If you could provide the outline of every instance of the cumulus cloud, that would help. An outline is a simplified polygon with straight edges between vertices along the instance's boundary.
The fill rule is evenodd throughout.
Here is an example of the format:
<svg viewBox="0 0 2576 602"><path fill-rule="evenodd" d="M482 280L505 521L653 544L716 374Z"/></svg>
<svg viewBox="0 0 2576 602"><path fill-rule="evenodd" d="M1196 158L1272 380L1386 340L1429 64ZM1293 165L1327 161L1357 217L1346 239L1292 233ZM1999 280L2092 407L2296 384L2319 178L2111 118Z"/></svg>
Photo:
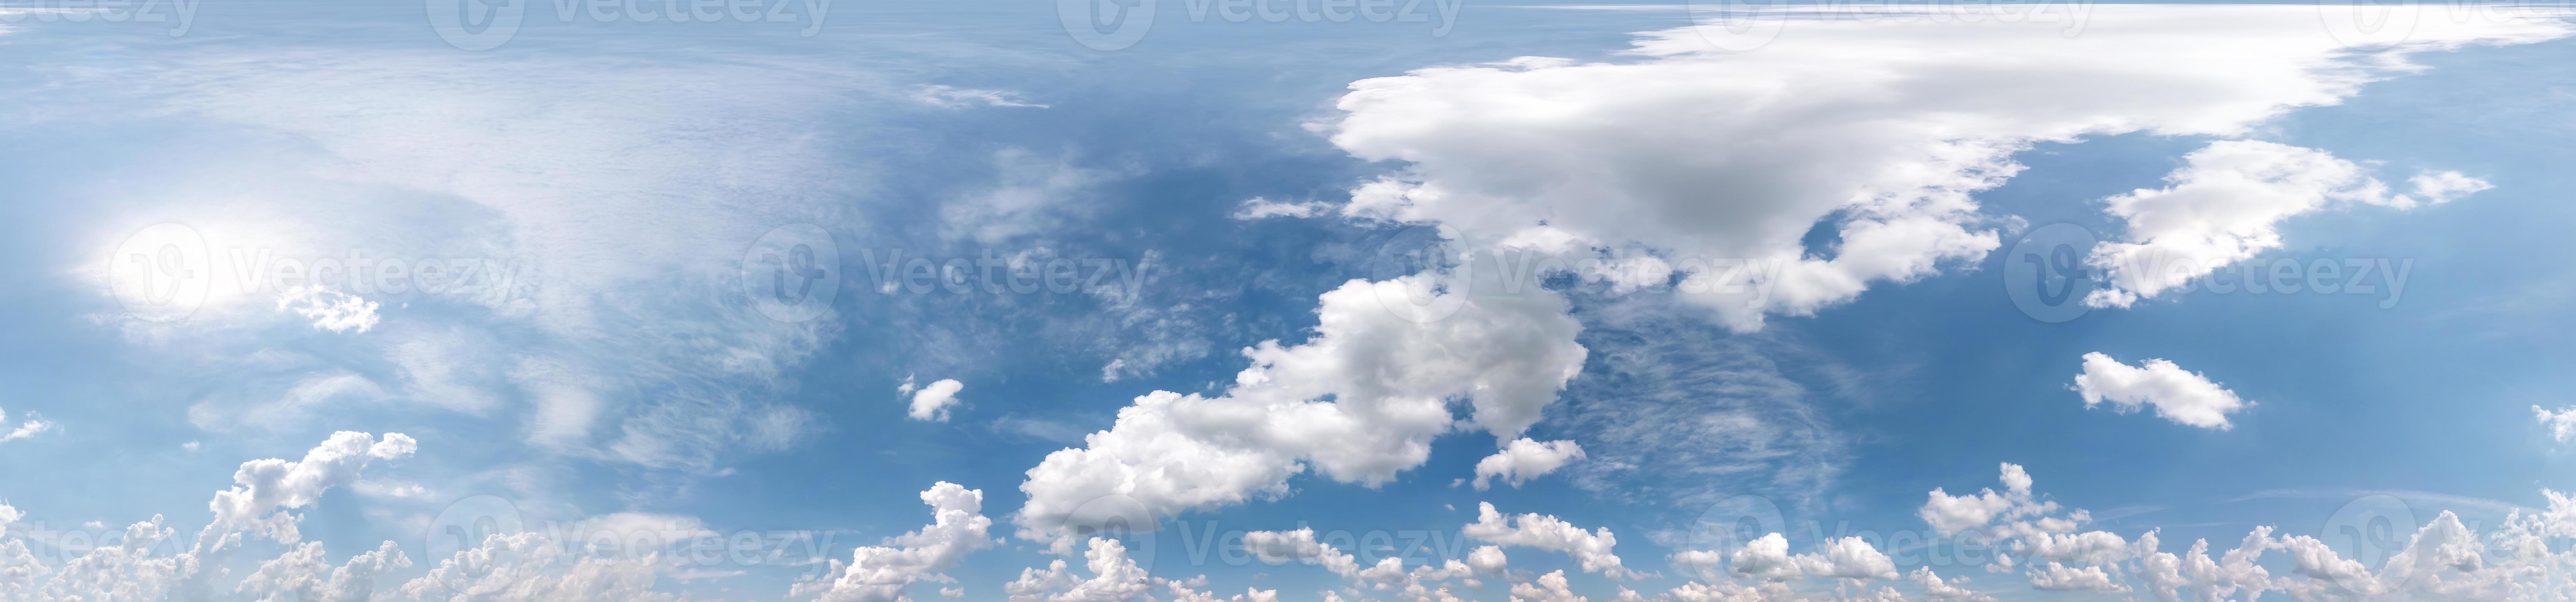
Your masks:
<svg viewBox="0 0 2576 602"><path fill-rule="evenodd" d="M1946 534L1988 526L1999 520L2007 520L2050 513L2059 508L2054 502L2033 500L2033 483L2023 466L2002 462L2000 469L2000 479L2008 488L2001 494L1988 487L1973 495L1951 496L1939 487L1929 492L1927 502L1916 514L1936 530Z"/></svg>
<svg viewBox="0 0 2576 602"><path fill-rule="evenodd" d="M1086 566L1093 576L1086 579L1072 572L1063 559L1053 560L1046 569L1024 568L1018 579L1003 586L1010 602L1123 602L1149 592L1166 581L1151 576L1127 555L1125 545L1116 539L1092 538L1087 541Z"/></svg>
<svg viewBox="0 0 2576 602"><path fill-rule="evenodd" d="M326 490L355 482L363 468L375 460L396 460L410 455L418 448L415 439L400 433L387 433L380 440L362 432L340 431L310 451L299 462L272 458L243 463L234 475L235 487L217 493L208 505L214 513L214 525L242 529L273 537L282 543L295 543L301 538L295 527L302 518L285 511L310 505Z"/></svg>
<svg viewBox="0 0 2576 602"><path fill-rule="evenodd" d="M1336 105L1344 113L1314 127L1356 158L1404 162L1404 168L1353 188L1344 216L1455 226L1477 249L1517 241L1532 249L1642 248L1673 260L1691 297L1738 331L1759 328L1765 314L1802 315L1852 299L1877 282L1909 282L1981 258L1999 242L1971 195L1999 185L2022 170L2010 157L2038 141L2073 142L2084 136L2141 131L2170 135L2235 136L2292 108L2333 104L2386 74L2407 70L2406 53L2484 43L2526 43L2567 35L2567 25L2548 18L2454 20L2407 14L2384 30L2412 32L2371 54L2354 53L2340 40L2315 33L2315 11L2291 6L2104 5L2091 7L2084 36L2065 36L2059 24L2020 19L1860 18L1829 8L1790 14L1794 30L1755 52L1723 52L1690 27L1641 34L1628 60L1599 62L1529 56L1491 64L1422 68L1402 76L1360 80ZM1806 248L1806 234L1829 230L1839 242L1820 252Z"/></svg>
<svg viewBox="0 0 2576 602"><path fill-rule="evenodd" d="M2559 443L2565 443L2576 438L2576 407L2563 408L2556 413L2536 405L2531 407L2541 425L2548 428L2553 440Z"/></svg>
<svg viewBox="0 0 2576 602"><path fill-rule="evenodd" d="M2169 360L2149 359L2137 367L2128 366L2102 353L2094 352L2083 355L2083 372L2076 376L2073 388L2081 394L2088 409L2108 399L2120 413L2134 412L2145 406L2153 406L2160 417L2185 425L2223 430L2233 427L2227 416L2250 404L2203 375L2187 371Z"/></svg>
<svg viewBox="0 0 2576 602"><path fill-rule="evenodd" d="M39 416L30 415L27 419L14 428L7 427L7 413L4 409L0 409L0 428L6 428L6 433L0 433L0 442L5 442L28 438L55 428L55 423L44 420ZM0 520L0 524L6 524L7 520Z"/></svg>
<svg viewBox="0 0 2576 602"><path fill-rule="evenodd" d="M1581 328L1560 297L1545 291L1509 296L1439 292L1428 274L1375 282L1354 280L1321 296L1317 331L1306 343L1290 346L1269 340L1242 352L1252 364L1218 397L1159 391L1136 398L1109 429L1086 436L1084 448L1055 451L1028 472L1021 489L1030 499L1015 518L1021 538L1063 543L1073 524L1098 517L1081 516L1084 506L1112 499L1136 506L1147 518L1129 525L1150 529L1156 518L1185 510L1213 508L1288 493L1288 478L1311 468L1331 479L1374 487L1427 460L1432 439L1466 424L1501 439L1519 436L1581 366L1587 351L1573 340ZM1445 320L1414 321L1406 312L1414 298L1459 305ZM1456 417L1453 402L1464 399L1468 412L1464 422Z"/></svg>
<svg viewBox="0 0 2576 602"><path fill-rule="evenodd" d="M358 296L314 286L290 288L281 294L277 306L280 311L291 311L310 320L315 328L335 332L351 332L363 333L374 327L380 320L377 302L368 301Z"/></svg>
<svg viewBox="0 0 2576 602"><path fill-rule="evenodd" d="M674 602L680 597L654 590L661 569L658 553L647 553L641 559L623 559L583 553L578 542L559 542L542 532L490 535L475 547L458 551L454 557L442 559L424 575L405 583L394 592L394 599L428 601L465 599L498 602Z"/></svg>
<svg viewBox="0 0 2576 602"><path fill-rule="evenodd" d="M1574 558L1585 572L1596 572L1612 578L1625 578L1633 575L1613 552L1616 541L1615 534L1605 526L1590 532L1553 516L1530 513L1509 517L1501 514L1491 503L1480 502L1478 521L1462 527L1461 532L1464 536L1506 546L1523 546L1564 553Z"/></svg>
<svg viewBox="0 0 2576 602"><path fill-rule="evenodd" d="M1860 537L1845 537L1828 540L1814 553L1791 555L1786 537L1776 532L1748 540L1743 547L1728 554L1729 573L1765 582L1785 582L1801 578L1867 580L1894 579L1899 576L1892 559Z"/></svg>
<svg viewBox="0 0 2576 602"><path fill-rule="evenodd" d="M334 567L325 562L323 545L318 542L305 542L277 558L261 563L256 570L236 586L237 591L257 597L263 602L316 601L363 602L372 598L377 577L387 572L410 567L412 563L395 542L385 541L375 550L352 556L340 566Z"/></svg>
<svg viewBox="0 0 2576 602"><path fill-rule="evenodd" d="M916 531L885 539L882 545L856 548L849 564L833 559L829 573L799 583L790 591L793 596L815 595L818 602L885 602L908 601L907 591L913 583L924 580L947 582L953 581L941 572L951 569L965 553L993 546L994 540L987 534L992 521L981 514L983 492L943 481L920 493L920 498L934 509L934 522Z"/></svg>
<svg viewBox="0 0 2576 602"><path fill-rule="evenodd" d="M2230 264L2283 245L2277 224L2288 217L2358 203L2408 209L2420 204L2412 197L2393 193L2362 166L2319 150L2260 141L2217 141L2184 156L2186 165L2166 176L2167 188L2141 189L2105 199L2107 213L2125 223L2124 242L2104 241L2093 249L2087 262L2105 271L2109 286L2090 293L2083 302L2094 307L2126 307ZM2452 172L2418 174L2412 181L2418 193L2437 204L2492 187L2487 182Z"/></svg>
<svg viewBox="0 0 2576 602"><path fill-rule="evenodd" d="M354 482L370 461L406 458L416 450L416 441L400 433L386 433L381 439L366 433L339 431L295 462L270 458L243 463L233 476L237 486L216 493L207 505L216 516L191 542L180 540L161 514L126 527L122 533L101 538L114 544L93 547L50 567L29 556L22 531L16 539L0 533L0 599L83 599L87 600L214 599L223 589L213 580L231 574L225 567L242 545L242 531L272 536L281 544L299 544L296 525L302 517L289 511L310 507L328 489ZM409 566L411 561L390 541L373 551L356 555L337 567L326 564L320 543L292 545L280 557L264 561L232 586L233 591L263 600L364 600L376 598L374 579L387 572ZM15 509L0 503L0 527L24 517Z"/></svg>
<svg viewBox="0 0 2576 602"><path fill-rule="evenodd" d="M902 386L903 390L912 391L907 414L913 420L945 422L948 418L951 408L961 402L956 396L963 388L962 382L952 379L943 379L914 390L911 381L907 380Z"/></svg>
<svg viewBox="0 0 2576 602"><path fill-rule="evenodd" d="M1573 441L1553 441L1542 443L1522 437L1506 444L1503 449L1479 461L1475 468L1474 489L1481 491L1489 488L1488 480L1498 477L1515 488L1530 480L1549 473L1573 461L1584 457L1584 450Z"/></svg>

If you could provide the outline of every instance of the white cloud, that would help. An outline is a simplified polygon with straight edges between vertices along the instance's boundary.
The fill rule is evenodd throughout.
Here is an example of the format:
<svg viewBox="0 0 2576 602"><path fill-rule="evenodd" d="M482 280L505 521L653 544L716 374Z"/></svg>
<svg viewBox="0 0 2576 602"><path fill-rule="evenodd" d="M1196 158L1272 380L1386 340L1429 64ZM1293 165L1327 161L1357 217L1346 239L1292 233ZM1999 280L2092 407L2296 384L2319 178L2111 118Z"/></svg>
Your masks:
<svg viewBox="0 0 2576 602"><path fill-rule="evenodd" d="M1085 505L1104 500L1127 500L1150 517L1130 527L1152 528L1153 522L1178 511L1213 508L1288 493L1287 479L1309 468L1336 480L1375 486L1427 460L1431 439L1459 427L1452 401L1464 398L1470 411L1465 423L1502 439L1519 435L1579 369L1587 352L1573 340L1580 327L1561 298L1543 291L1518 296L1433 294L1426 275L1379 282L1354 280L1320 296L1318 329L1308 342L1288 347L1271 340L1243 351L1251 365L1218 397L1160 391L1136 398L1109 430L1089 434L1084 448L1055 451L1030 471L1021 488L1030 498L1016 518L1021 537L1051 543L1063 541L1069 525ZM1416 296L1438 303L1461 302L1460 310L1445 319L1418 323L1395 311Z"/></svg>
<svg viewBox="0 0 2576 602"><path fill-rule="evenodd" d="M2431 172L2427 171L2412 177L2409 181L2417 195L2422 196L2437 204L2451 201L2473 193L2493 188L2492 184L2482 179L2466 176L2456 171Z"/></svg>
<svg viewBox="0 0 2576 602"><path fill-rule="evenodd" d="M454 557L443 559L426 574L401 585L394 599L430 601L465 599L494 602L672 602L681 598L653 590L661 569L650 554L641 561L582 553L577 541L569 547L538 531L510 534L493 534L475 547L458 551Z"/></svg>
<svg viewBox="0 0 2576 602"><path fill-rule="evenodd" d="M907 414L913 420L945 422L949 416L951 408L962 402L955 396L963 387L962 382L952 379L943 379L929 384L912 393ZM908 379L904 384L904 388L910 388L912 384Z"/></svg>
<svg viewBox="0 0 2576 602"><path fill-rule="evenodd" d="M1827 540L1815 553L1790 555L1786 538L1775 532L1747 541L1745 545L1728 555L1730 573L1764 582L1780 583L1802 578L1867 580L1896 579L1899 575L1892 559L1860 537L1846 537Z"/></svg>
<svg viewBox="0 0 2576 602"><path fill-rule="evenodd" d="M1584 457L1584 450L1573 441L1553 441L1542 443L1526 438L1512 440L1498 452L1479 461L1475 468L1474 489L1481 491L1489 488L1488 479L1499 477L1515 488L1530 480L1549 473L1572 461Z"/></svg>
<svg viewBox="0 0 2576 602"><path fill-rule="evenodd" d="M1116 539L1092 538L1087 541L1087 567L1093 576L1087 579L1074 574L1062 559L1054 560L1047 569L1024 569L1018 579L1003 586L1010 602L1123 602L1152 591L1160 580L1151 577L1126 554L1125 546Z"/></svg>
<svg viewBox="0 0 2576 602"><path fill-rule="evenodd" d="M2531 407L2541 424L2549 429L2552 439L2559 443L2566 443L2576 438L2576 407L2563 408L2555 413L2536 405Z"/></svg>
<svg viewBox="0 0 2576 602"><path fill-rule="evenodd" d="M244 462L234 474L235 488L217 492L206 506L216 516L191 542L179 540L160 514L128 526L107 545L101 545L49 567L28 556L23 537L0 542L0 599L213 599L220 588L212 580L231 574L226 564L242 546L241 530L274 537L281 543L298 544L296 528L302 517L288 512L311 506L325 490L354 482L368 462L403 458L416 451L416 442L401 433L387 433L380 439L366 433L343 431L310 450L300 461L269 459ZM260 595L263 600L362 600L372 598L374 576L409 564L398 548L388 541L376 551L357 555L336 569L323 562L319 543L290 546L284 556L263 562L233 588L239 592ZM15 509L0 504L0 526L23 517Z"/></svg>
<svg viewBox="0 0 2576 602"><path fill-rule="evenodd" d="M2201 374L2187 371L2170 361L2150 358L2138 367L2127 366L2102 353L2094 352L2083 355L2083 372L2075 377L2073 388L2081 394L2088 408L2108 399L2120 413L2134 412L2145 406L2153 406L2158 415L2174 422L2191 426L2224 430L2233 427L2226 415L2239 411L2249 403Z"/></svg>
<svg viewBox="0 0 2576 602"><path fill-rule="evenodd" d="M2126 307L2230 264L2283 245L2277 224L2288 217L2355 203L2409 209L2419 203L2406 195L2394 195L2363 167L2323 151L2260 141L2217 141L2184 156L2186 165L2166 176L2167 188L2141 189L2105 199L2108 214L2125 222L2124 242L2104 241L2092 250L2087 262L2106 271L2109 286L2090 293L2083 302L2094 307ZM2413 184L2436 204L2491 187L2486 182L2451 172L2415 176Z"/></svg>
<svg viewBox="0 0 2576 602"><path fill-rule="evenodd" d="M966 553L994 545L988 531L992 521L981 514L983 492L943 481L922 492L920 498L934 509L934 522L919 530L886 539L881 546L856 548L848 565L833 559L830 572L812 580L802 580L790 591L793 596L816 595L818 602L892 602L909 599L905 594L913 583L924 580L951 581L943 572L952 567Z"/></svg>
<svg viewBox="0 0 2576 602"><path fill-rule="evenodd" d="M2055 503L2033 500L2032 481L2022 466L2003 462L2000 467L2000 480L2008 486L2006 492L2000 494L1989 488L1972 495L1952 496L1939 487L1929 492L1927 502L1916 514L1937 531L1947 534L1987 526L1998 520L2008 520L2053 512L2058 508Z"/></svg>
<svg viewBox="0 0 2576 602"><path fill-rule="evenodd" d="M915 101L944 108L963 108L976 105L1003 107L1049 108L1049 105L1028 103L1021 93L1003 90L960 88L943 85L924 85L916 89L912 96Z"/></svg>
<svg viewBox="0 0 2576 602"><path fill-rule="evenodd" d="M1332 206L1319 202L1290 203L1271 201L1264 198L1256 197L1244 202L1232 216L1235 220L1254 220L1275 217L1305 218L1323 214L1332 210Z"/></svg>
<svg viewBox="0 0 2576 602"><path fill-rule="evenodd" d="M2074 142L2087 135L2143 131L2169 135L2235 136L2292 108L2333 104L2386 74L2407 70L2404 54L2476 43L2524 43L2564 36L2568 26L2549 18L2455 20L2398 12L2385 30L2412 33L2375 54L2354 53L2341 40L2317 33L2313 7L2184 5L2092 5L2082 36L2065 35L2062 24L2019 19L1857 18L1828 8L1791 16L1790 32L1756 51L1720 51L1690 27L1642 34L1629 60L1608 63L1528 56L1491 64L1422 68L1402 76L1360 80L1337 104L1343 115L1313 126L1358 159L1404 161L1404 169L1354 188L1345 215L1454 226L1478 249L1542 231L1585 247L1646 248L1671 258L1694 278L1690 296L1737 330L1759 329L1765 314L1802 315L1852 299L1876 282L1908 282L1979 258L1999 244L1970 195L1999 185L2022 169L2009 158L2037 141ZM1841 240L1826 256L1811 256L1801 241L1823 221ZM1740 271L1709 266L1723 258L1777 269Z"/></svg>
<svg viewBox="0 0 2576 602"><path fill-rule="evenodd" d="M366 300L358 296L314 286L290 288L281 294L277 306L280 311L291 311L311 320L315 328L336 332L366 332L379 323L378 303Z"/></svg>
<svg viewBox="0 0 2576 602"><path fill-rule="evenodd" d="M238 592L257 596L264 602L312 601L359 602L373 599L376 578L386 572L411 567L412 563L395 542L385 541L375 550L353 556L339 567L332 567L325 561L323 544L310 541L294 547L280 557L264 562L235 587Z"/></svg>
<svg viewBox="0 0 2576 602"><path fill-rule="evenodd" d="M399 433L387 433L379 440L363 432L340 431L296 461L272 458L243 463L234 475L235 488L217 493L208 505L214 513L214 526L241 528L273 537L282 543L295 543L301 538L295 527L302 517L284 511L312 504L325 490L357 481L360 470L374 460L394 460L409 456L418 448L412 437Z"/></svg>
<svg viewBox="0 0 2576 602"><path fill-rule="evenodd" d="M1616 542L1615 534L1606 527L1587 532L1572 524L1552 516L1529 513L1506 518L1490 503L1480 502L1478 521L1462 527L1461 532L1464 536L1506 546L1524 546L1565 553L1574 558L1585 572L1596 572L1612 578L1625 578L1633 575L1613 552Z"/></svg>
<svg viewBox="0 0 2576 602"><path fill-rule="evenodd" d="M2130 591L2126 585L2115 583L2112 577L2099 566L2089 566L2078 569L2070 568L2051 561L2044 569L2035 569L2031 578L2031 584L2036 589L2052 591L2078 591L2102 593L2117 593Z"/></svg>
<svg viewBox="0 0 2576 602"><path fill-rule="evenodd" d="M1919 567L1907 575L1923 589L1928 599L1938 602L1994 602L1994 597L1981 592L1969 589L1962 585L1969 580L1962 575L1946 581L1933 572L1929 567Z"/></svg>
<svg viewBox="0 0 2576 602"><path fill-rule="evenodd" d="M0 442L4 442L25 439L56 428L54 423L44 420L40 417L31 415L24 421L14 428L6 427L7 413L4 409L0 409L0 428L9 429L4 433L0 433ZM6 524L7 520L0 520L0 524Z"/></svg>
<svg viewBox="0 0 2576 602"><path fill-rule="evenodd" d="M1572 593L1562 570L1558 570L1540 576L1534 583L1514 583L1509 591L1515 601L1538 602L1588 602L1587 598Z"/></svg>

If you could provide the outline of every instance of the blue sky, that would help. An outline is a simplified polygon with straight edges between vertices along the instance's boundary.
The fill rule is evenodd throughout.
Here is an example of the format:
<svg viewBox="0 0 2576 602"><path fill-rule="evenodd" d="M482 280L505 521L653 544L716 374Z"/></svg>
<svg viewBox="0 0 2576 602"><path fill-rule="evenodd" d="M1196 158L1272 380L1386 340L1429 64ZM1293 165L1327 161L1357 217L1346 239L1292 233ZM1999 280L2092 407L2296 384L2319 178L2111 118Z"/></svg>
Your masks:
<svg viewBox="0 0 2576 602"><path fill-rule="evenodd" d="M8 599L286 599L1359 600L2222 599L2562 599L2576 594L2568 384L2567 180L2571 26L2552 10L2425 4L2368 27L2345 5L1854 5L1417 3L1421 20L1321 17L1341 4L1205 4L1160 0L1132 39L1066 25L1087 3L757 4L759 18L637 23L630 5L492 4L520 22L478 34L445 26L430 3L207 2L138 9L49 3L0 5L0 107L8 315L0 324L0 567ZM889 257L1005 261L1074 274L1064 285L909 290ZM2077 295L2037 307L2008 293L2070 231ZM375 283L252 267L354 265L364 256ZM2299 293L2242 289L2248 272L2302 283Z"/></svg>

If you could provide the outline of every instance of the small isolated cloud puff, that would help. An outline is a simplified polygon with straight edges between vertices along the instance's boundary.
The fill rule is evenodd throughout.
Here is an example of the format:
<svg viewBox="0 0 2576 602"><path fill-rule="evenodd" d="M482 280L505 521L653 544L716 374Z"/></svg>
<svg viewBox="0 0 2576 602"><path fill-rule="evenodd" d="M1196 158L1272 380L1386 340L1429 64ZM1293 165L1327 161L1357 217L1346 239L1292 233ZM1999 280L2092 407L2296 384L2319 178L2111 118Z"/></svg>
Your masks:
<svg viewBox="0 0 2576 602"><path fill-rule="evenodd" d="M280 311L292 311L311 320L314 327L335 332L366 332L381 320L377 312L379 304L358 296L322 288L309 286L291 288L281 294L277 306Z"/></svg>
<svg viewBox="0 0 2576 602"><path fill-rule="evenodd" d="M1474 489L1481 491L1489 488L1488 480L1499 476L1506 483L1516 488L1528 481L1549 473L1575 460L1585 457L1583 449L1573 441L1554 441L1541 443L1525 437L1510 442L1501 450L1481 460L1475 467Z"/></svg>
<svg viewBox="0 0 2576 602"><path fill-rule="evenodd" d="M1272 201L1259 197L1255 197L1244 202L1231 217L1238 220L1253 220L1276 217L1306 218L1331 212L1330 206L1320 202L1289 203Z"/></svg>
<svg viewBox="0 0 2576 602"><path fill-rule="evenodd" d="M2553 442L2566 443L2576 439L2576 407L2563 408L2556 413L2536 405L2532 407L2541 425L2549 428Z"/></svg>
<svg viewBox="0 0 2576 602"><path fill-rule="evenodd" d="M2233 427L2226 415L2239 411L2248 404L2235 394L2200 374L2187 371L2167 359L2148 359L2140 367L2129 367L2102 353L2094 352L2083 355L2083 372L2076 377L2072 388L2081 394L2088 408L2107 399L2115 404L2115 411L2127 413L2152 404L2159 416L2178 423L2198 427L2225 430Z"/></svg>
<svg viewBox="0 0 2576 602"><path fill-rule="evenodd" d="M1001 90L958 88L942 85L924 85L915 91L911 98L916 101L944 108L962 108L975 105L1002 107L1049 108L1049 105L1027 103L1019 93Z"/></svg>
<svg viewBox="0 0 2576 602"><path fill-rule="evenodd" d="M913 392L908 411L908 416L915 420L944 422L949 419L949 409L961 402L955 395L962 390L962 383L954 379L944 379L932 383L915 391L911 382L907 380L899 390Z"/></svg>
<svg viewBox="0 0 2576 602"><path fill-rule="evenodd" d="M39 416L31 416L17 427L0 434L0 442L11 441L28 438L55 428L55 424L44 420ZM0 428L6 428L7 413L4 409L0 409ZM0 521L1 525L8 521Z"/></svg>

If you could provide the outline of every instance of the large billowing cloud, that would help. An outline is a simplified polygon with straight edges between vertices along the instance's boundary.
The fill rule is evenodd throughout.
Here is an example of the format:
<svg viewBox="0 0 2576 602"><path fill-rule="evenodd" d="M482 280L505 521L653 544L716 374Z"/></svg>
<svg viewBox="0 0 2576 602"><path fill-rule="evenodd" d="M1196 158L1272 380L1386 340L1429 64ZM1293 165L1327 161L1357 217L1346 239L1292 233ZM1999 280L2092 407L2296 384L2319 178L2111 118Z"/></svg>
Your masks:
<svg viewBox="0 0 2576 602"><path fill-rule="evenodd" d="M2568 25L2548 18L2445 19L2438 11L2388 13L2395 21L2369 34L2329 35L2310 6L2093 5L2079 36L2039 19L1938 19L1867 13L1786 16L1779 38L1753 50L1721 51L1692 27L1645 33L1626 59L1604 63L1529 56L1491 64L1434 67L1354 83L1337 105L1343 114L1316 127L1357 158L1403 162L1401 169L1354 189L1343 215L1448 224L1474 243L1578 254L1598 247L1650 250L1689 275L1683 289L1738 331L1759 328L1766 314L1803 315L1853 298L1876 282L1907 282L1982 256L1999 242L1971 195L2002 183L2023 169L2009 157L2037 142L2137 131L2176 135L2236 136L2293 108L2337 103L2368 82L2407 68L2406 53L2482 43L2524 43L2567 35ZM2424 189L2458 195L2460 178L2432 175ZM1812 251L1804 241L1822 223L1839 242Z"/></svg>
<svg viewBox="0 0 2576 602"><path fill-rule="evenodd" d="M1021 537L1064 544L1072 530L1099 519L1084 508L1133 508L1147 515L1129 527L1150 529L1152 518L1286 494L1289 478L1310 468L1331 479L1374 486L1426 461L1432 439L1461 426L1452 403L1464 399L1470 411L1464 423L1506 441L1523 433L1581 366L1587 353L1574 339L1580 328L1563 299L1545 291L1513 296L1436 292L1431 274L1374 282L1355 280L1320 296L1318 327L1310 341L1288 347L1271 340L1244 351L1251 364L1225 393L1215 397L1159 391L1136 398L1110 429L1086 436L1084 448L1056 451L1030 470L1021 488L1030 498L1016 519ZM1416 297L1464 304L1444 319L1420 321L1407 302Z"/></svg>

